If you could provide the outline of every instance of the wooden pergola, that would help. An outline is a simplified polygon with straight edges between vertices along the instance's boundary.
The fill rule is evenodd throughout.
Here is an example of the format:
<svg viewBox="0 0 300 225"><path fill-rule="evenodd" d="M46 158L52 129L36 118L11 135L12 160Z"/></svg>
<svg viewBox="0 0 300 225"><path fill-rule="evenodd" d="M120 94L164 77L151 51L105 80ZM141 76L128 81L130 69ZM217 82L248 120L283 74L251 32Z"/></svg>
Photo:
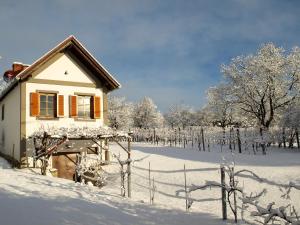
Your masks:
<svg viewBox="0 0 300 225"><path fill-rule="evenodd" d="M74 136L68 137L68 135L50 135L46 132L44 132L43 135L35 136L33 138L34 147L35 151L34 162L34 168L37 160L41 160L42 163L41 168L41 174L46 176L46 170L49 165L49 161L50 157L57 154L70 153L79 153L83 151L82 149L92 149L91 143L99 148L102 155L104 151L105 157L104 165L109 163L109 153L108 142L114 142L122 148L127 154L127 160L122 160L118 157L114 155L117 159L121 167L121 196L125 196L125 191L124 183L126 173L127 175L127 189L128 197L131 198L131 161L132 163L131 154L131 149L132 133L123 133L101 134L93 134L93 136L84 135ZM72 146L71 142L77 142L82 141L83 145L79 147ZM126 148L121 142L125 141L127 142ZM125 173L124 171L124 165L128 166ZM75 164L77 167L78 161L76 160ZM122 190L123 185L123 192Z"/></svg>

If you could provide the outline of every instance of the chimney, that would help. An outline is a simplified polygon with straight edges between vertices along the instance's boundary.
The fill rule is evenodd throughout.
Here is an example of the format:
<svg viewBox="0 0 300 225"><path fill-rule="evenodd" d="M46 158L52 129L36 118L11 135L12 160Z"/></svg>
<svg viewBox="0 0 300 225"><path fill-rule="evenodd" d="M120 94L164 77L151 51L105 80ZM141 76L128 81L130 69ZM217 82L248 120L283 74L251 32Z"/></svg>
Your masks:
<svg viewBox="0 0 300 225"><path fill-rule="evenodd" d="M24 65L20 62L14 62L12 65L12 71L16 74L20 73L24 68Z"/></svg>
<svg viewBox="0 0 300 225"><path fill-rule="evenodd" d="M6 82L9 82L11 80L22 71L28 67L30 65L26 65L22 63L18 62L14 62L12 65L12 70L8 70L4 73L3 78Z"/></svg>

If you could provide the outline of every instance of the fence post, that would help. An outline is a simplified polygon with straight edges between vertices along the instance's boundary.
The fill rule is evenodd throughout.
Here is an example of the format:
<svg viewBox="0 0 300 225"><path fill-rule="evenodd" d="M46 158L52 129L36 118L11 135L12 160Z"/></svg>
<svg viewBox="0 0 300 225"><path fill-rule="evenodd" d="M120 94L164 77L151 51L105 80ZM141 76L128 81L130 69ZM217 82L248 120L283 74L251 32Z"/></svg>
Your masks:
<svg viewBox="0 0 300 225"><path fill-rule="evenodd" d="M297 127L295 133L296 137L297 147L300 148L299 134Z"/></svg>
<svg viewBox="0 0 300 225"><path fill-rule="evenodd" d="M221 186L222 184L221 192L222 198L221 196L222 200L222 216L223 220L227 220L227 213L226 196L225 179L225 167L223 166L222 165L220 169L221 173Z"/></svg>
<svg viewBox="0 0 300 225"><path fill-rule="evenodd" d="M128 184L128 197L131 198L131 139L132 138L128 137L128 161L127 166L128 180L127 178Z"/></svg>
<svg viewBox="0 0 300 225"><path fill-rule="evenodd" d="M205 145L204 134L203 127L201 127L201 135L202 139L203 151L205 151Z"/></svg>
<svg viewBox="0 0 300 225"><path fill-rule="evenodd" d="M125 178L124 175L125 177L123 166L121 163L120 175L121 173L121 196L124 197L125 197L125 187L124 178Z"/></svg>
<svg viewBox="0 0 300 225"><path fill-rule="evenodd" d="M239 128L238 127L236 131L237 133L237 137L238 147L239 153L242 153L241 147L241 143L240 134Z"/></svg>
<svg viewBox="0 0 300 225"><path fill-rule="evenodd" d="M237 203L236 194L236 190L233 191L234 201L234 213L235 223L237 223ZM232 184L231 184L233 188L236 188L235 178L234 171L234 167L230 170L232 170Z"/></svg>
<svg viewBox="0 0 300 225"><path fill-rule="evenodd" d="M150 160L149 163L149 170L148 171L149 175L149 179L148 177L149 181L149 194L150 204L152 204L152 200L151 185L151 173L150 164Z"/></svg>
<svg viewBox="0 0 300 225"><path fill-rule="evenodd" d="M186 207L186 211L188 211L188 204L187 189L186 174L186 167L184 163L184 173L185 187L185 198L186 202L185 200Z"/></svg>

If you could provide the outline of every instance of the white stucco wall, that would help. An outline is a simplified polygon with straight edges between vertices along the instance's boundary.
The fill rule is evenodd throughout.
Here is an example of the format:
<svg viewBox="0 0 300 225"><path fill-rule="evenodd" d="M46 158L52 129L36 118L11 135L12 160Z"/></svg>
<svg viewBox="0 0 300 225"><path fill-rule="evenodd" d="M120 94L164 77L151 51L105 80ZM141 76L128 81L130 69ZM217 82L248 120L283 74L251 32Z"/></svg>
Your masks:
<svg viewBox="0 0 300 225"><path fill-rule="evenodd" d="M101 88L85 87L63 85L45 84L30 82L35 79L42 80L61 81L74 82L86 84L94 84L94 82L89 74L89 71L85 69L75 60L67 54L60 53L49 61L38 70L33 73L33 77L26 83L26 136L29 137L34 132L42 127L66 127L75 126L96 127L103 126L103 93ZM40 90L58 92L57 95L64 95L64 118L57 118L53 120L45 120L30 116L30 93ZM94 121L79 121L69 117L69 96L75 94L75 92L93 94L101 97L101 118ZM66 70L68 74L65 74Z"/></svg>
<svg viewBox="0 0 300 225"><path fill-rule="evenodd" d="M5 154L13 157L19 161L20 155L20 85L17 85L0 103L0 151ZM2 122L2 107L3 103L5 106L4 119Z"/></svg>
<svg viewBox="0 0 300 225"><path fill-rule="evenodd" d="M42 127L69 127L73 126L86 127L96 127L103 126L103 93L101 89L85 87L66 86L58 85L40 84L30 83L26 83L26 136L29 137L34 132L38 130ZM36 92L37 90L58 91L58 95L64 95L64 118L56 118L52 120L41 119L34 117L30 116L30 92ZM94 121L93 120L89 121L90 120L84 121L79 121L69 116L69 96L74 94L74 92L88 93L92 93L96 95L101 97L101 118Z"/></svg>
<svg viewBox="0 0 300 225"><path fill-rule="evenodd" d="M50 60L41 68L32 74L37 79L59 80L62 81L78 82L85 83L93 83L93 81L89 76L87 71L82 68L72 57L67 54L59 53L59 54L54 57L54 58Z"/></svg>

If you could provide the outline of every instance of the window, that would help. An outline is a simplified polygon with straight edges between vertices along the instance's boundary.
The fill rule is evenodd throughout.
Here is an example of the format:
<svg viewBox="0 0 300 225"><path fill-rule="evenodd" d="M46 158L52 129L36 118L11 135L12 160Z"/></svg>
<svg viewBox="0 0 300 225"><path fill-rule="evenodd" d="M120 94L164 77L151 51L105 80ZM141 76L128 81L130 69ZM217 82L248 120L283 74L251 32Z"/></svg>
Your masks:
<svg viewBox="0 0 300 225"><path fill-rule="evenodd" d="M1 116L2 122L4 119L5 107L4 103L2 106L2 110L0 111L2 111Z"/></svg>
<svg viewBox="0 0 300 225"><path fill-rule="evenodd" d="M91 96L78 96L78 117L81 118L89 118L87 119L91 118Z"/></svg>
<svg viewBox="0 0 300 225"><path fill-rule="evenodd" d="M56 105L56 94L48 93L40 93L40 111L39 116L43 117L47 117L51 118L55 117Z"/></svg>
<svg viewBox="0 0 300 225"><path fill-rule="evenodd" d="M70 117L75 118L84 119L82 120L100 119L101 117L101 111L100 113L101 105L101 100L100 96L96 96L92 94L78 93L73 93L76 95L70 95L69 98L69 109Z"/></svg>

